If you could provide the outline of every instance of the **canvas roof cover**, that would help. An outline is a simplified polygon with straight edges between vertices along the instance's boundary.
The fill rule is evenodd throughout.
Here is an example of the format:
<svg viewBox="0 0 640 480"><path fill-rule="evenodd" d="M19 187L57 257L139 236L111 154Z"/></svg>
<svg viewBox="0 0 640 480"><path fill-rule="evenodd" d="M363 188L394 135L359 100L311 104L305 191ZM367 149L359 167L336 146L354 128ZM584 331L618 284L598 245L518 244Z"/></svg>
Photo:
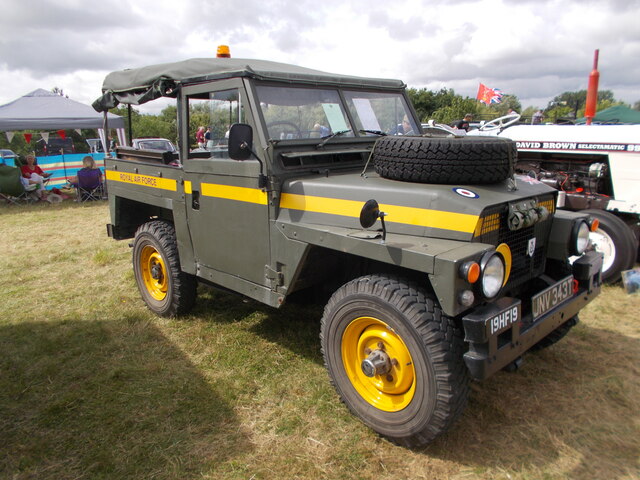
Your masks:
<svg viewBox="0 0 640 480"><path fill-rule="evenodd" d="M103 115L94 111L91 107L43 89L38 89L0 107L0 131L30 130L79 129L103 128ZM124 120L116 115L108 114L109 126L115 128L124 128Z"/></svg>
<svg viewBox="0 0 640 480"><path fill-rule="evenodd" d="M92 104L97 111L104 111L123 103L139 105L163 96L176 97L179 84L234 77L247 77L265 80L301 83L307 84L394 89L404 88L405 84L399 80L369 78L334 74L283 63L261 60L233 58L196 58L173 63L162 64L113 72L105 78L102 89L103 95Z"/></svg>

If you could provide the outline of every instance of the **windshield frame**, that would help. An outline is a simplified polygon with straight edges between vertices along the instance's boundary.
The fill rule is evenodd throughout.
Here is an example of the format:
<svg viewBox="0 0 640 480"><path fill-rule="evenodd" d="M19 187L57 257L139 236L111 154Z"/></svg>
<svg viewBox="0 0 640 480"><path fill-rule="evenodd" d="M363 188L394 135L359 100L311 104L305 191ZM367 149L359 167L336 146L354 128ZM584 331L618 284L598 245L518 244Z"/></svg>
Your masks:
<svg viewBox="0 0 640 480"><path fill-rule="evenodd" d="M326 139L337 132L348 130L348 132L332 137L331 142L343 143L353 141L357 138L363 138L374 140L383 134L402 135L397 131L402 119L388 132L383 131L365 133L361 127L368 124L358 117L357 109L351 108L351 104L347 99L356 96L385 97L394 98L403 108L403 116L406 116L412 126L413 134L420 135L421 131L420 123L416 121L415 111L408 98L404 89L387 89L343 87L335 85L296 85L272 82L265 82L255 81L253 85L253 91L261 125L268 143L278 144L282 142L296 144L317 144L319 140ZM294 91L297 93L316 92L320 95L329 93L333 94L333 100L338 101L339 112L345 120L342 125L338 113L335 117L325 116L322 120L328 121L328 125L311 135L313 128L318 126L313 124L308 117L303 125L302 121L294 124L291 128L293 135L288 135L284 138L273 138L275 132L269 130L270 119L265 113L265 105L281 106L276 104L264 102L268 98L263 94L267 91L274 93L279 89ZM327 108L318 101L313 107L318 113L318 106L324 108L325 115ZM283 98L287 96L283 91ZM300 137L298 130L302 133Z"/></svg>

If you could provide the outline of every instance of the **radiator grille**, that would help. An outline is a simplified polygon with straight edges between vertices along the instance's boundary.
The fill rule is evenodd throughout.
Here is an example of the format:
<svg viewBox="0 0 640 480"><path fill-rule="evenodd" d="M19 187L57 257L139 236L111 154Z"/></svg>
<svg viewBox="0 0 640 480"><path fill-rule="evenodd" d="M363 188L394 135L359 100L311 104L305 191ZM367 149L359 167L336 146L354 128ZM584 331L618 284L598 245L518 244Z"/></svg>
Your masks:
<svg viewBox="0 0 640 480"><path fill-rule="evenodd" d="M543 273L545 266L545 252L553 216L551 215L544 221L539 221L535 225L515 231L509 230L507 221L509 212L508 204L486 208L477 225L473 241L490 244L497 246L502 243L506 243L510 247L512 258L512 265L509 280L506 286L507 289L518 286ZM536 198L538 206L544 206L552 215L556 211L553 195ZM528 255L529 243L535 237L535 249L532 256Z"/></svg>

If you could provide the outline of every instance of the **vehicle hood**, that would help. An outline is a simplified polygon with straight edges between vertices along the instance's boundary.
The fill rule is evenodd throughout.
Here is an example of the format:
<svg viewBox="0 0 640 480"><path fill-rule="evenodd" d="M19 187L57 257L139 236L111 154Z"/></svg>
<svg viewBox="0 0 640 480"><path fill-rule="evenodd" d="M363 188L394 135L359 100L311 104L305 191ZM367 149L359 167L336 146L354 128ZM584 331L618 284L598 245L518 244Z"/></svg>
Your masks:
<svg viewBox="0 0 640 480"><path fill-rule="evenodd" d="M362 229L359 221L360 213L366 201L374 198L385 215L387 231L392 233L471 241L483 211L490 207L542 195L549 197L555 194L555 190L533 179L523 177L516 181L517 189L510 188L509 180L491 185L440 185L415 183L384 179L374 173L363 176L358 173L342 173L288 180L283 184L277 221L281 222L313 224ZM377 230L382 226L378 220L370 229Z"/></svg>

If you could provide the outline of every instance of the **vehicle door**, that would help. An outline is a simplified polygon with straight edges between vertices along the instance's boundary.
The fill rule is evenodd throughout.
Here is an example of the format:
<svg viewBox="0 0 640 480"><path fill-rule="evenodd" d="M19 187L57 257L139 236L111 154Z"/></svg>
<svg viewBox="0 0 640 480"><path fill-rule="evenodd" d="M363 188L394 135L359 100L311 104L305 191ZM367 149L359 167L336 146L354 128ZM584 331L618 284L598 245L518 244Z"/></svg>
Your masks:
<svg viewBox="0 0 640 480"><path fill-rule="evenodd" d="M228 153L228 136L230 126L235 123L249 123L255 130L256 125L248 107L247 95L241 79L230 79L207 84L184 87L181 92L182 134L181 156L184 160L186 209L198 276L226 286L237 277L262 285L268 284L265 278L265 266L269 264L269 230L267 194L258 187L260 168L259 163L254 157L244 161L232 160ZM195 136L199 127L210 128L204 148L199 148Z"/></svg>

